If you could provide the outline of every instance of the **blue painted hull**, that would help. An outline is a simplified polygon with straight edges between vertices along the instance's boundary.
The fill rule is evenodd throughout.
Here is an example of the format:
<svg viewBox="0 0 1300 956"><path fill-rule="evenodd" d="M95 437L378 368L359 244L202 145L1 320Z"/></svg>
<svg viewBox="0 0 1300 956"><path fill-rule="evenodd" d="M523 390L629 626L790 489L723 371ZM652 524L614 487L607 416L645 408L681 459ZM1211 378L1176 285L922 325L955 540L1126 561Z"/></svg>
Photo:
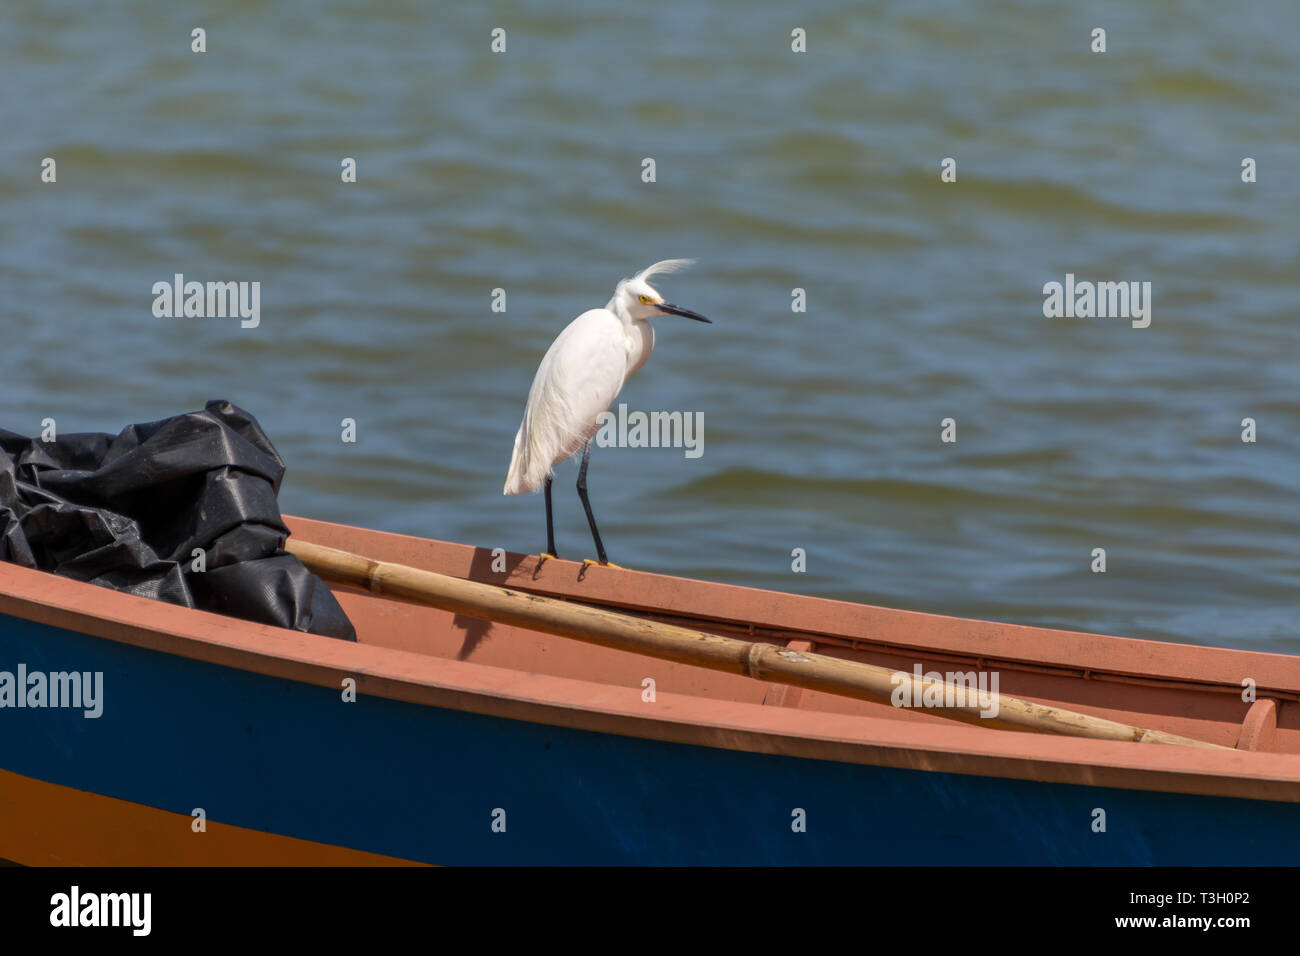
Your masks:
<svg viewBox="0 0 1300 956"><path fill-rule="evenodd" d="M77 710L0 708L0 770L187 815L200 806L212 821L434 864L916 865L920 864L1291 865L1300 857L1300 805L1088 787L893 769L676 744L543 725L367 697L345 704L339 691L190 660L9 617L0 620L0 670L103 671L104 714L88 720ZM1106 833L1092 832L1093 808L1106 810ZM807 832L792 832L793 809L806 811ZM496 808L505 810L505 833L491 828Z"/></svg>

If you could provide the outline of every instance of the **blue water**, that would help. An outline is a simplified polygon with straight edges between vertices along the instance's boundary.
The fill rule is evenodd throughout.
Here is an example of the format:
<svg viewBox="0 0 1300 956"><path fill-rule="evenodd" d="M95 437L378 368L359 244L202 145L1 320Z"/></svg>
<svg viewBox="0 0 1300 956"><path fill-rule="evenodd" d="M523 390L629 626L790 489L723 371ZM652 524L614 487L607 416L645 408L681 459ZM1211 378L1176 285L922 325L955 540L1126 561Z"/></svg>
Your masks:
<svg viewBox="0 0 1300 956"><path fill-rule="evenodd" d="M714 325L660 319L656 354L621 396L634 409L703 413L704 455L688 460L679 449L597 449L590 491L612 560L631 567L944 613L1294 653L1300 553L1297 277L1300 7L1292 2L1051 5L1032 2L756 5L731 0L618 7L567 0L550 4L23 4L8 12L0 38L0 303L0 427L33 435L50 416L63 431L112 430L228 398L257 415L290 466L280 498L289 513L535 553L544 543L541 498L500 495L530 378L549 341L578 312L605 303L618 279L662 257L697 256L696 269L661 282L668 299L713 317ZM1043 317L1043 284L1065 278L1152 282L1152 323ZM152 286L180 272L190 279L261 282L261 320L154 317ZM567 464L558 471L559 551L569 558L593 553ZM1107 53L1088 50L1094 26L1107 28ZM342 158L357 159L358 182L340 182ZM940 182L942 158L957 159L957 182ZM1257 160L1258 182L1241 182L1242 157ZM790 51L794 27L808 31L808 53ZM190 52L194 27L207 29L207 53ZM506 53L489 51L492 28L506 29ZM45 156L57 160L57 183L40 182ZM1091 573L1092 549L1106 549L1107 573ZM957 443L939 441L945 417L956 419ZM358 441L340 441L342 419L356 419ZM656 183L641 182L642 158L656 159ZM807 312L790 311L793 288L806 289ZM790 570L794 548L807 550L807 572ZM507 312L490 311L496 287L507 290ZM1257 442L1240 441L1246 417L1257 421Z"/></svg>

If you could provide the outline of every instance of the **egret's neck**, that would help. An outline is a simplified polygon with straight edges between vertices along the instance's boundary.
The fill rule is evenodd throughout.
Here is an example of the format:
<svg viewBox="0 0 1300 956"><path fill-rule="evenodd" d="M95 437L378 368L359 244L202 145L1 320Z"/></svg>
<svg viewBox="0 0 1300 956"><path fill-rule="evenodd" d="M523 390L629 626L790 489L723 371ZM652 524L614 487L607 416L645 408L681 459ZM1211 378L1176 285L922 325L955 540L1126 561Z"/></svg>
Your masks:
<svg viewBox="0 0 1300 956"><path fill-rule="evenodd" d="M632 326L633 320L628 310L625 299L620 290L611 299L606 305L606 309L615 315L627 326Z"/></svg>

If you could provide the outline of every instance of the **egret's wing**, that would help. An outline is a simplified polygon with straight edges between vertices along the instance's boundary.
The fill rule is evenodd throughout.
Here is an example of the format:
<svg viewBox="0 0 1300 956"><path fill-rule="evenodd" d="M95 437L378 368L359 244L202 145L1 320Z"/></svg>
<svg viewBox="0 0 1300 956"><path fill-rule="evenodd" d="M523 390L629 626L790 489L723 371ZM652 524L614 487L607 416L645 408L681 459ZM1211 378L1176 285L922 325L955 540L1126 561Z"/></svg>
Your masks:
<svg viewBox="0 0 1300 956"><path fill-rule="evenodd" d="M575 319L554 342L541 363L530 393L525 420L532 432L555 437L556 456L547 467L574 454L597 430L596 416L609 408L621 389L626 376L629 345L622 322L605 310L592 310Z"/></svg>
<svg viewBox="0 0 1300 956"><path fill-rule="evenodd" d="M555 464L575 454L598 430L597 416L608 409L617 396L627 376L630 345L621 320L604 309L583 313L562 331L545 354L534 379L517 438L505 490L508 495L538 488Z"/></svg>

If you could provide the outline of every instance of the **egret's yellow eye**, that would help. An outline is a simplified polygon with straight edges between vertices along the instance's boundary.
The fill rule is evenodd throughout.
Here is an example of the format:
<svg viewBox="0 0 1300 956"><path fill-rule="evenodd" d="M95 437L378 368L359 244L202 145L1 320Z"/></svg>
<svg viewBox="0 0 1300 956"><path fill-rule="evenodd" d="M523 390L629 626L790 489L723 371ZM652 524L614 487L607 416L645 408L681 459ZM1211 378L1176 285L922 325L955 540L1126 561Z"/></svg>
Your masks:
<svg viewBox="0 0 1300 956"><path fill-rule="evenodd" d="M646 305L652 304L652 300L650 296L644 294L637 296L641 304Z"/></svg>

